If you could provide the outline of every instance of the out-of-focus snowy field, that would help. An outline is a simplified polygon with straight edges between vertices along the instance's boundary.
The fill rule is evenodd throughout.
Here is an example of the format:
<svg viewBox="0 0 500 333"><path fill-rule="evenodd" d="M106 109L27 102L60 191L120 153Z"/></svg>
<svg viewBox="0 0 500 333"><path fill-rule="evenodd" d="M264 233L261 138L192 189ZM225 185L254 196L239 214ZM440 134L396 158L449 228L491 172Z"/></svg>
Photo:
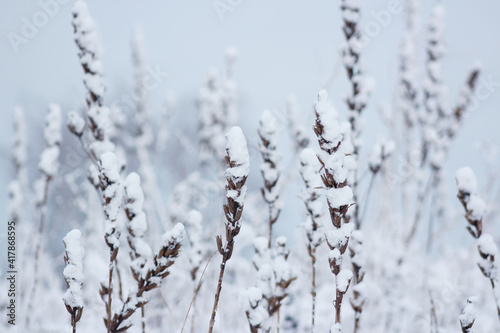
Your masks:
<svg viewBox="0 0 500 333"><path fill-rule="evenodd" d="M294 95L298 121L316 154L321 150L313 129L317 115L335 113L341 123L349 117L344 99L351 88L340 52L345 43L340 1L267 1L233 0L140 2L87 0L87 5L99 36L105 91L104 106L118 105L123 113L111 113L115 127L109 137L118 147L118 167L123 152L128 164L117 178L124 180L133 170L141 175L149 230L144 234L151 247L136 243L138 251L153 256L161 246L184 237L180 254L160 290L146 307L148 332L180 332L196 284L210 255L217 250L215 235L227 237L224 225L224 139L225 124L205 131L199 116L215 97L203 90L209 77L229 77L222 93L237 97L235 122L247 138L250 167L241 234L236 237L234 258L228 261L215 332L246 332L252 323L275 326L276 317L261 309L266 295L287 291L280 320L281 332L311 332L310 258L306 249L308 225L300 166L300 152L290 134L290 115L285 103ZM433 169L419 173L418 166L406 164L405 138L400 110L400 53L406 17L403 0L361 0L362 64L364 76L373 79L373 90L362 113L363 123L356 177L361 184L354 194L359 212L363 222L365 282L359 292L367 297L358 332L459 332L459 317L469 296L479 312L474 328L481 332L499 329L490 283L477 268L477 245L482 253L493 253L500 239L499 189L500 103L500 3L489 0L467 1L438 1L444 7L442 77L445 88L439 91L444 107L452 110L471 68L479 65L481 72L469 107L450 145L439 176L443 186L429 191L424 204L410 202ZM39 214L30 200L19 206L25 217L17 238L18 292L23 293L17 314L20 327L28 332L70 332L70 318L62 300L66 287L65 282L63 237L73 228L81 229L84 256L83 271L85 278L83 295L64 296L74 304L84 302L83 318L78 324L82 332L106 331L102 321L106 311L97 291L108 276L108 248L104 241L114 238L109 215L106 226L99 199L85 178L90 161L76 137L67 130L68 112L86 114L85 89L72 23L73 0L0 1L0 84L2 116L0 133L0 217L5 223L0 230L0 276L4 279L7 269L7 222L10 218L8 186L16 176L12 161L14 110L20 105L26 118L28 199L37 199L33 184L40 175L39 168L54 175L49 190L45 228L41 242L39 281L30 276L35 268L30 246L37 246ZM318 237L316 331L326 331L333 323L336 286L331 272L334 244L326 244L322 238L349 239L352 231L334 231L328 214L320 218L326 229ZM209 322L221 256L214 253L184 332L206 331ZM141 74L133 70L133 32L142 31L140 57L147 79L147 110L154 143L137 140L137 102L134 98L134 85ZM418 6L415 51L418 103L423 107L428 26L434 1L424 1ZM44 128L49 104L58 103L62 117L59 169L52 170L50 153L38 164L44 145ZM129 257L125 226L117 266L122 268L124 296L138 284L127 266L140 264ZM270 164L281 156L282 186L264 191L269 202L277 192L277 206L266 205L260 193L264 183L261 172L271 180L276 175ZM476 212L469 216L484 218L484 237L477 242L468 234L463 208ZM344 332L354 331L353 281L342 304ZM266 290L262 282L267 275L291 282L289 289ZM271 232L276 242L269 248L258 236L267 237L267 217L282 208ZM466 165L458 179L474 200L460 205L454 172ZM404 239L417 211L422 212L415 238L406 246ZM118 211L118 225L125 225L131 211L142 212L141 204ZM329 197L329 204L341 206L352 197L344 193ZM304 155L320 187L326 186L313 171L316 156L310 151ZM219 151L198 152L207 134ZM260 141L268 137L275 141L279 154L269 153ZM179 222L185 223L186 234L178 232L160 236ZM139 310L133 315L131 332L140 332ZM352 269L351 247L346 252L343 267ZM0 305L5 308L7 292L0 282ZM373 185L369 185L374 165L382 168ZM143 218L129 230L143 233ZM463 318L469 321L475 310L470 304ZM318 105L327 93L329 101L320 112ZM45 141L58 141L57 134L45 135ZM148 263L144 271L168 263ZM134 188L127 199L143 196ZM341 151L354 155L347 141ZM333 164L323 163L322 173L339 160L333 158ZM74 244L75 260L81 259L79 248ZM336 130L349 138L344 124ZM386 161L382 151L390 147L391 155ZM70 286L78 290L81 276L77 270L77 283ZM271 154L263 167L262 152ZM252 301L262 300L261 306L249 307ZM97 191L105 191L97 176ZM356 232L350 242L362 241ZM349 284L341 271L341 285ZM3 318L0 327L11 329ZM200 159L211 160L199 168ZM241 199L233 191L226 196ZM490 267L485 275L498 273ZM348 176L346 186L355 187ZM68 239L80 239L75 232Z"/></svg>

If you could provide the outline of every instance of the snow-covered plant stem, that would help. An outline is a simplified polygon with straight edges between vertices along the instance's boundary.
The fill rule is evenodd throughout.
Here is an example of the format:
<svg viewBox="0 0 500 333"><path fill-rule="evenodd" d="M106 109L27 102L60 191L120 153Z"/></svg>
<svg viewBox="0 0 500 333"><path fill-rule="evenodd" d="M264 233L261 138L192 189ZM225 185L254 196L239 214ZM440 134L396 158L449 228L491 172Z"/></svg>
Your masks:
<svg viewBox="0 0 500 333"><path fill-rule="evenodd" d="M315 106L316 120L314 128L321 150L318 155L319 162L323 166L321 176L326 192L327 203L333 228L326 233L326 241L330 249L329 260L330 269L335 276L336 284L336 297L334 302L335 312L335 324L332 328L331 332L341 332L341 308L343 297L346 293L353 275L349 269L341 269L342 259L347 247L354 225L346 220L342 221L352 203L353 195L351 188L347 184L347 171L344 165L345 154L342 143L343 137L340 131L340 125L336 117L336 112L330 105L326 91L322 90L318 95L318 99Z"/></svg>
<svg viewBox="0 0 500 333"><path fill-rule="evenodd" d="M87 6L85 2L80 0L75 3L73 10L73 18L72 22L74 29L74 35L76 44L79 50L78 54L84 73L83 80L87 90L87 105L89 108L93 105L102 106L102 101L104 92L103 71L102 64L99 57L99 46L94 21L89 15Z"/></svg>
<svg viewBox="0 0 500 333"><path fill-rule="evenodd" d="M252 261L258 273L257 285L240 293L240 303L245 310L250 327L252 332L258 329L260 333L270 333L274 327L278 333L280 328L280 310L284 300L288 295L288 288L293 281L297 278L293 270L291 265L288 261L289 251L286 247L286 238L281 236L276 239L274 248L268 248L266 237L258 237L253 242L255 253Z"/></svg>
<svg viewBox="0 0 500 333"><path fill-rule="evenodd" d="M163 279L170 274L169 268L173 265L180 252L181 244L184 233L184 228L182 224L178 222L172 230L165 233L162 239L162 246L152 259L148 260L143 269L138 280L136 289L131 291L122 306L119 312L113 314L112 318L109 322L105 320L110 333L117 333L126 332L132 325L128 320L135 312L138 308L142 308L148 301L147 292L159 287Z"/></svg>
<svg viewBox="0 0 500 333"><path fill-rule="evenodd" d="M34 297L37 291L39 276L39 263L42 250L42 237L45 229L46 217L47 203L49 191L49 186L58 169L59 164L58 162L60 151L60 143L62 138L61 129L62 117L60 107L55 104L51 104L47 115L44 132L45 144L45 148L41 155L39 166L42 175L35 184L35 203L40 215L39 223L37 233L35 237L34 252L34 266L33 273L34 279L31 291L28 295L27 310L27 315L31 312ZM30 315L26 316L26 328L30 327L29 326Z"/></svg>
<svg viewBox="0 0 500 333"><path fill-rule="evenodd" d="M278 130L278 123L276 118L272 114L270 110L265 110L260 119L260 124L258 132L260 138L259 147L260 152L264 161L260 168L264 182L264 186L261 191L263 197L268 206L269 215L268 226L268 248L271 248L272 240L272 228L280 213L281 208L281 204L279 200L280 190L280 165L281 157L280 153L276 150Z"/></svg>
<svg viewBox="0 0 500 333"><path fill-rule="evenodd" d="M474 304L477 300L477 298L475 297L470 297L467 299L467 303L464 309L462 314L460 315L459 319L461 327L463 333L473 333L472 328L476 318L477 312L475 308Z"/></svg>
<svg viewBox="0 0 500 333"><path fill-rule="evenodd" d="M354 274L353 275L353 293L350 302L355 313L354 316L354 333L358 332L361 315L365 301L365 287L363 282L365 271L365 258L363 250L363 233L359 230L354 230L351 236L349 247Z"/></svg>
<svg viewBox="0 0 500 333"><path fill-rule="evenodd" d="M367 100L371 92L371 79L364 78L362 66L360 62L361 48L361 33L359 28L360 12L359 2L354 0L342 0L341 8L344 25L342 29L347 43L342 51L343 62L351 88L345 99L348 111L348 119L351 127L350 132L353 151L351 159L357 161L361 143L361 138L362 122L360 118L362 112L366 106ZM354 201L357 202L357 181L357 169L355 166L351 171L353 174L349 185L352 189ZM359 228L359 205L355 205L352 217L355 226Z"/></svg>
<svg viewBox="0 0 500 333"><path fill-rule="evenodd" d="M23 207L26 203L25 192L27 184L26 164L27 154L26 123L23 109L17 106L14 110L14 138L12 150L12 158L16 175L14 180L10 183L8 188L9 194L9 217L11 221L15 221L18 226L24 216L23 214Z"/></svg>
<svg viewBox="0 0 500 333"><path fill-rule="evenodd" d="M323 214L323 204L319 201L320 195L321 179L319 173L321 166L313 150L308 148L303 150L300 156L300 161L301 165L300 172L304 185L302 196L308 214L305 226L306 234L308 243L307 248L308 254L311 259L312 276L311 281L312 310L311 315L311 332L314 332L315 322L316 294L316 253L317 247L323 242L323 235L321 231L320 219Z"/></svg>
<svg viewBox="0 0 500 333"><path fill-rule="evenodd" d="M150 153L154 139L152 129L149 122L148 105L148 89L147 84L148 74L143 37L141 30L137 28L133 33L132 44L132 54L134 73L134 92L137 99L135 110L134 125L134 144L139 164L139 171L144 187L144 194L146 199L144 202L144 209L148 216L152 233L158 235L158 224L154 222L163 216L161 200L157 185L156 174L151 162Z"/></svg>
<svg viewBox="0 0 500 333"><path fill-rule="evenodd" d="M128 234L127 235L127 240L130 250L129 254L131 261L131 269L133 277L136 282L139 282L141 273L148 259L151 257L152 253L151 249L144 239L147 228L146 215L143 210L144 196L141 186L141 182L140 177L137 173L133 172L126 178L124 186L126 203L125 204L125 211L129 222L127 225ZM142 332L145 333L145 313L144 306L141 307L142 327Z"/></svg>
<svg viewBox="0 0 500 333"><path fill-rule="evenodd" d="M103 200L103 207L105 218L104 238L109 249L109 266L108 285L101 284L100 295L106 305L107 318L105 320L108 332L111 332L112 300L113 286L113 274L119 247L119 241L121 233L117 220L122 201L122 187L116 155L110 152L102 154L98 164L100 184Z"/></svg>
<svg viewBox="0 0 500 333"><path fill-rule="evenodd" d="M416 232L424 207L425 200L430 189L438 189L442 182L441 171L451 142L462 121L464 115L472 100L480 72L479 66L474 66L468 76L464 86L460 92L459 99L455 107L451 108L447 106L444 99L447 88L443 81L442 74L442 60L444 52L443 37L444 28L443 23L445 11L443 5L437 5L433 8L429 28L429 36L427 44L426 78L424 82L423 97L423 107L420 111L419 121L422 134L421 151L418 182L417 183L417 199L415 215L411 228L406 240L406 244L410 243ZM430 166L431 172L426 185L424 174L426 166Z"/></svg>
<svg viewBox="0 0 500 333"><path fill-rule="evenodd" d="M64 259L66 266L63 273L67 286L67 290L63 298L67 310L71 315L71 322L73 329L73 333L76 333L76 324L81 318L83 311L83 297L82 288L84 279L83 272L83 262L84 250L81 244L81 232L75 228L74 230L70 231L63 240L65 246L66 252Z"/></svg>
<svg viewBox="0 0 500 333"><path fill-rule="evenodd" d="M495 259L498 253L498 249L491 235L487 233L483 233L482 219L486 211L486 205L482 199L477 195L477 180L472 169L467 166L458 170L455 176L458 190L458 197L465 210L465 217L468 223L467 229L472 236L477 239L477 246L480 257L478 265L483 275L490 280L497 309L497 314L500 321L500 301L498 281L498 267Z"/></svg>
<svg viewBox="0 0 500 333"><path fill-rule="evenodd" d="M222 257L218 282L208 332L211 333L213 330L219 300L221 291L224 273L227 261L231 258L234 248L234 239L239 233L241 226L241 217L243 210L247 189L245 184L249 171L249 157L246 140L241 129L235 126L226 134L226 162L228 166L225 174L227 182L226 187L226 196L227 202L224 206L224 211L226 219L225 226L225 244L222 243L222 238L219 234L216 238L218 250Z"/></svg>

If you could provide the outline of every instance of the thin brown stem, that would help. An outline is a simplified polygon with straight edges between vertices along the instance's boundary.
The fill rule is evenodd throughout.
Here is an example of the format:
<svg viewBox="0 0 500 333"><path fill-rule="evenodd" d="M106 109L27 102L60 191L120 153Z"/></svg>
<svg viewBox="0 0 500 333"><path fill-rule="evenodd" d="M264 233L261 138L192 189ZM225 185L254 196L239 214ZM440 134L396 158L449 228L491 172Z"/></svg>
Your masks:
<svg viewBox="0 0 500 333"><path fill-rule="evenodd" d="M141 315L142 329L142 333L145 333L146 332L145 315L145 310L143 305L141 308Z"/></svg>
<svg viewBox="0 0 500 333"><path fill-rule="evenodd" d="M227 256L225 255L224 254L223 259L220 268L220 272L219 277L218 284L215 296L214 303L212 311L210 323L208 333L212 333L214 324L215 324L215 319L221 291L222 287L222 284L225 268L227 260Z"/></svg>

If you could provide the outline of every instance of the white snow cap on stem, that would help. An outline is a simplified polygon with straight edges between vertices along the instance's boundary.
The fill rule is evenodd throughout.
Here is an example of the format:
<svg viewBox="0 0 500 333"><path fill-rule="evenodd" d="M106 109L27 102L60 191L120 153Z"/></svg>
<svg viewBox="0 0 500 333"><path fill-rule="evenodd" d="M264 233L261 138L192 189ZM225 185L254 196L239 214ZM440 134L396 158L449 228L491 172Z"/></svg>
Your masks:
<svg viewBox="0 0 500 333"><path fill-rule="evenodd" d="M274 143L277 141L278 129L279 126L278 121L270 110L264 110L260 118L259 135L267 141Z"/></svg>
<svg viewBox="0 0 500 333"><path fill-rule="evenodd" d="M484 233L478 240L478 250L483 254L489 256L496 256L498 249L494 241L492 236L490 234Z"/></svg>
<svg viewBox="0 0 500 333"><path fill-rule="evenodd" d="M462 313L459 318L462 327L469 328L471 328L474 323L475 320L477 315L477 312L474 304L478 301L477 297L474 296L467 299L467 303Z"/></svg>
<svg viewBox="0 0 500 333"><path fill-rule="evenodd" d="M466 203L466 207L468 216L473 219L477 220L481 220L487 210L487 207L484 201L476 194L478 183L475 175L473 171L470 167L463 167L457 171L455 176L457 185L459 191L467 195L464 199Z"/></svg>
<svg viewBox="0 0 500 333"><path fill-rule="evenodd" d="M463 192L466 193L472 194L476 192L477 190L478 183L475 175L473 170L469 167L464 167L462 168L461 168L457 171L455 176L457 184L458 189Z"/></svg>
<svg viewBox="0 0 500 333"><path fill-rule="evenodd" d="M163 235L161 244L164 247L168 246L171 243L175 245L181 243L184 237L185 229L184 230L184 225L182 223L178 223L169 231L168 231Z"/></svg>
<svg viewBox="0 0 500 333"><path fill-rule="evenodd" d="M63 300L66 305L72 308L83 308L84 304L83 300L82 287L84 281L83 268L83 263L84 249L81 244L81 231L74 229L67 233L63 240L66 250L66 254L65 258L66 266L63 272L64 277L67 283L68 288L63 297Z"/></svg>
<svg viewBox="0 0 500 333"><path fill-rule="evenodd" d="M240 127L234 125L226 135L226 151L230 159L235 165L226 169L226 177L238 180L240 180L248 176L249 170L249 155L247 147L247 142L245 137Z"/></svg>
<svg viewBox="0 0 500 333"><path fill-rule="evenodd" d="M72 133L73 133L78 136L82 136L85 125L85 122L83 118L77 113L73 111L72 111L68 113L68 127Z"/></svg>

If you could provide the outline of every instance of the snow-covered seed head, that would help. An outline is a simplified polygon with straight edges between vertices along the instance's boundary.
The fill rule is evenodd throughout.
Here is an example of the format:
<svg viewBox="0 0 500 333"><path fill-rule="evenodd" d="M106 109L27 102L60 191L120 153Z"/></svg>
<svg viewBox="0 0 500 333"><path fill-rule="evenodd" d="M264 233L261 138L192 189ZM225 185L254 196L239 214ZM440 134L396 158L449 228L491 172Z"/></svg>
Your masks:
<svg viewBox="0 0 500 333"><path fill-rule="evenodd" d="M376 143L373 147L370 155L369 166L371 172L375 174L379 171L381 167L383 162L391 155L394 149L395 145L393 141L385 141L381 143Z"/></svg>
<svg viewBox="0 0 500 333"><path fill-rule="evenodd" d="M476 318L477 312L475 308L475 304L477 301L477 297L474 296L467 299L467 303L462 313L459 318L459 319L463 333L472 333L472 327L474 323Z"/></svg>
<svg viewBox="0 0 500 333"><path fill-rule="evenodd" d="M235 230L236 235L239 231L239 223L243 209L243 205L246 194L246 188L245 184L249 171L249 157L246 140L241 129L235 126L226 134L226 160L228 167L225 174L227 179L226 192L227 203L224 207L224 211L228 222L227 227Z"/></svg>
<svg viewBox="0 0 500 333"><path fill-rule="evenodd" d="M477 188L477 180L475 175L471 168L465 167L457 171L455 176L458 190L458 197L466 212L465 216L468 222L467 229L473 237L478 238L482 235L482 220L487 208L485 202L476 194Z"/></svg>
<svg viewBox="0 0 500 333"><path fill-rule="evenodd" d="M63 296L63 300L66 306L67 311L72 315L72 324L74 325L80 320L84 306L82 288L84 280L83 269L83 262L84 250L81 244L81 232L75 228L65 236L63 240L66 250L66 254L64 258L66 266L63 272L67 286L67 290Z"/></svg>
<svg viewBox="0 0 500 333"><path fill-rule="evenodd" d="M60 151L59 146L62 139L61 127L62 119L62 115L60 107L55 104L49 104L49 111L46 117L44 133L46 147L42 153L39 165L40 170L49 178L53 177L57 171L59 163L58 162Z"/></svg>
<svg viewBox="0 0 500 333"><path fill-rule="evenodd" d="M81 137L85 126L85 122L83 118L77 113L73 111L72 111L68 113L68 121L67 125L69 130L74 134L79 137Z"/></svg>
<svg viewBox="0 0 500 333"><path fill-rule="evenodd" d="M100 48L94 21L89 14L86 2L78 0L75 4L72 11L73 15L72 23L74 28L74 36L75 42L79 50L78 56L79 56L81 65L84 71L83 80L88 92L87 101L88 106L95 104L102 107L102 100L105 88L102 76L103 71L101 62L99 58Z"/></svg>

